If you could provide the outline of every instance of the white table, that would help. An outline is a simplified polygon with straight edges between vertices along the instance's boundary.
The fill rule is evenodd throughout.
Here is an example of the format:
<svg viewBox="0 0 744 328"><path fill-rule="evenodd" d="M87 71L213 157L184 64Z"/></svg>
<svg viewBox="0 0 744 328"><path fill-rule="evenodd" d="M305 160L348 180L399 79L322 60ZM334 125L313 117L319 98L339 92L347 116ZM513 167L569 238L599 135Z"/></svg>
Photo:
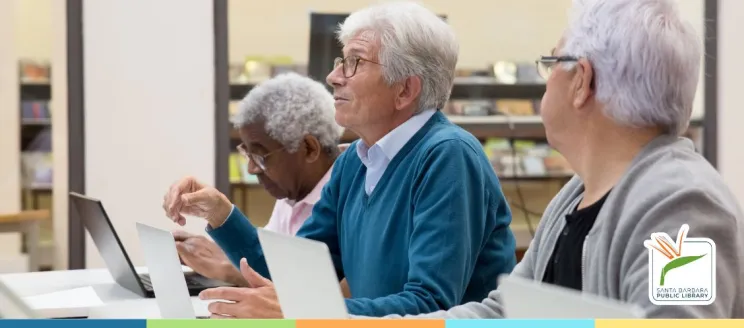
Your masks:
<svg viewBox="0 0 744 328"><path fill-rule="evenodd" d="M47 318L76 317L119 318L132 318L151 319L160 317L158 306L155 299L144 298L116 284L107 269L89 269L85 270L55 271L12 274L0 275L0 280L20 297L30 297L91 286L104 306L71 306L60 300L36 309L40 316ZM207 308L208 302L202 301L196 297L192 297L196 315L201 316L209 315ZM139 267L135 269L139 273L147 273L147 268ZM191 270L185 267L185 271Z"/></svg>

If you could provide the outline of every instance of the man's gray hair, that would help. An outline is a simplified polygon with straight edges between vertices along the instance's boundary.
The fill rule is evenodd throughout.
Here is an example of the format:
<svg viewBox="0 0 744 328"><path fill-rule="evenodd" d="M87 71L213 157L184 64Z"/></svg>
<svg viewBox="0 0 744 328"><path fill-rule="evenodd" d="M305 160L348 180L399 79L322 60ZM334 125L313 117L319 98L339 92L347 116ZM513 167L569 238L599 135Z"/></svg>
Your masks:
<svg viewBox="0 0 744 328"><path fill-rule="evenodd" d="M669 134L678 135L685 132L688 127L699 77L699 71L703 53L701 42L693 26L682 19L674 0L574 0L570 22L564 36L564 44L559 54L588 58L594 69L597 100L605 105L605 114L620 124L636 127L659 127ZM563 68L570 68L574 65L568 64Z"/></svg>
<svg viewBox="0 0 744 328"><path fill-rule="evenodd" d="M422 88L418 105L418 112L428 109L442 109L449 98L453 84L459 49L459 45L453 29L442 19L421 5L411 2L389 2L376 5L354 12L339 26L338 39L345 46L351 38L363 32L370 33L380 41L379 61L382 66L385 82L390 85L413 75L422 79Z"/></svg>
<svg viewBox="0 0 744 328"><path fill-rule="evenodd" d="M335 107L333 97L321 83L295 73L285 73L256 85L244 98L240 103L238 112L231 120L236 128L258 122L264 122L264 129L270 137L283 144L290 153L296 151L305 135L313 135L318 139L323 148L333 154L338 153L338 143L343 129L335 122Z"/></svg>

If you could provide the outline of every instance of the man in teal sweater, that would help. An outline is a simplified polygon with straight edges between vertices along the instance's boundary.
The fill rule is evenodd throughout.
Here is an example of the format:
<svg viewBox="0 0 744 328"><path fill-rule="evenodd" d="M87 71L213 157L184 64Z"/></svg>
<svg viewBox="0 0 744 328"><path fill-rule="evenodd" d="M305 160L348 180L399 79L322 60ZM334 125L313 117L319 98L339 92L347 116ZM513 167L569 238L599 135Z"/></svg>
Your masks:
<svg viewBox="0 0 744 328"><path fill-rule="evenodd" d="M340 28L339 39L344 45L344 58L340 58L326 80L334 89L337 122L361 136L336 161L331 176L311 216L299 230L297 236L324 242L329 247L339 280L346 277L353 298L345 300L349 312L356 315L377 316L427 313L482 299L496 286L496 276L511 271L515 264L515 239L510 229L511 214L493 169L477 139L448 120L439 110L447 101L453 82L458 46L452 29L438 17L418 4L395 2L371 7L352 14ZM236 266L240 266L253 288L224 288L204 291L204 299L227 299L236 303L213 303L209 308L215 317L282 317L256 231L243 214L217 191L187 179L171 187L164 204L169 218L183 223L183 214L205 217L209 223L207 230ZM282 160L278 153L265 160Z"/></svg>

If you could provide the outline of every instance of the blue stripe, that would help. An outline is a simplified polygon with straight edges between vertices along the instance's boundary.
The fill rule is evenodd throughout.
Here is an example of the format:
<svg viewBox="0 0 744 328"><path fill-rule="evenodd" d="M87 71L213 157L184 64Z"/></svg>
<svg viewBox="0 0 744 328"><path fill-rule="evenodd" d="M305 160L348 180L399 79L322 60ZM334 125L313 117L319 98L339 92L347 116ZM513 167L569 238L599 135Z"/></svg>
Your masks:
<svg viewBox="0 0 744 328"><path fill-rule="evenodd" d="M0 327L25 328L98 328L102 327L109 328L147 328L147 320L108 320L86 319L42 319L38 320L34 319L2 319L0 322Z"/></svg>
<svg viewBox="0 0 744 328"><path fill-rule="evenodd" d="M545 320L527 319L523 320L519 319L478 319L476 320L446 320L445 324L445 328L527 328L525 327L534 328L595 328L595 320Z"/></svg>

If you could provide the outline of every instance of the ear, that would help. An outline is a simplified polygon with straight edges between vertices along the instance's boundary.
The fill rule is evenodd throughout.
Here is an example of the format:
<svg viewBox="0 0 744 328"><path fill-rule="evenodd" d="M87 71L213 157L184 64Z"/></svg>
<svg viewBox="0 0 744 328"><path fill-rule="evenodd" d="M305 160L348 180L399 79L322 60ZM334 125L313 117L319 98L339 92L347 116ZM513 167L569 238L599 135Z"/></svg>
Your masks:
<svg viewBox="0 0 744 328"><path fill-rule="evenodd" d="M305 160L309 163L315 162L319 158L322 151L323 151L322 146L319 141L315 136L307 135L302 139L305 144Z"/></svg>
<svg viewBox="0 0 744 328"><path fill-rule="evenodd" d="M580 108L584 107L594 93L594 71L590 62L584 58L582 58L577 62L576 73L574 80L574 108Z"/></svg>
<svg viewBox="0 0 744 328"><path fill-rule="evenodd" d="M398 92L396 96L395 106L396 110L404 109L409 107L413 104L415 104L421 93L422 87L421 78L414 76L412 76L407 78L399 84Z"/></svg>

